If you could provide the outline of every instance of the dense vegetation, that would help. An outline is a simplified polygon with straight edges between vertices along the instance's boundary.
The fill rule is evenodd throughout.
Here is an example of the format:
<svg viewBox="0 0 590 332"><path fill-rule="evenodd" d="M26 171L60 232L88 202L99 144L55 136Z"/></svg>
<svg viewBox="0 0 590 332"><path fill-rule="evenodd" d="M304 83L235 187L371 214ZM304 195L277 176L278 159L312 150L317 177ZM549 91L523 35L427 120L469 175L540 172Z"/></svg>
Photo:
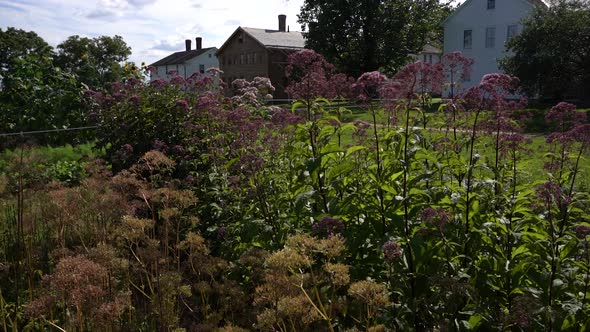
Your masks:
<svg viewBox="0 0 590 332"><path fill-rule="evenodd" d="M29 32L10 27L5 30L0 29L0 134L44 130L60 130L85 126L88 122L83 96L83 91L89 88L96 89L106 87L112 82L120 81L125 78L139 76L139 70L132 64L122 65L130 54L130 49L120 36L111 37L103 36L92 39L73 36L57 46L57 52L34 32ZM76 132L72 131L35 136L35 143L57 145L68 143L82 143L93 139L91 132ZM0 142L0 148L13 147L18 142L8 137Z"/></svg>
<svg viewBox="0 0 590 332"><path fill-rule="evenodd" d="M85 150L68 149L61 164L48 161L59 151L20 148L4 154L0 182L0 325L3 330L134 331L172 330L209 331L264 331L509 330L587 331L590 308L590 241L587 153L590 137L586 114L563 102L549 110L545 119L556 128L539 151L534 151L520 128L525 101L508 101L519 81L504 74L486 75L479 85L465 91L457 83L473 63L456 52L445 56L441 65L410 64L390 79L378 72L365 73L356 80L334 74L332 66L310 50L290 57L290 93L301 99L288 110L264 106L260 99L273 89L266 78L232 82L237 95L228 99L222 93L214 72L186 80L180 77L148 83L134 79L84 94L90 118L100 127L95 140L105 161L89 156ZM437 92L452 88L454 97L442 106L438 115L421 111L430 104L428 94ZM344 98L366 109L371 121L343 122L348 110L339 106ZM529 153L546 161L543 169L530 167Z"/></svg>
<svg viewBox="0 0 590 332"><path fill-rule="evenodd" d="M552 0L550 7L538 6L530 16L523 21L523 31L509 41L506 46L510 52L502 62L502 66L505 71L520 78L522 87L529 95L552 100L559 100L563 98L588 100L590 92L590 28L587 23L590 19L590 3L586 0ZM574 40L577 47L571 47Z"/></svg>
<svg viewBox="0 0 590 332"><path fill-rule="evenodd" d="M343 73L357 77L364 72L378 70L388 74L394 73L407 63L409 54L417 54L421 52L425 44L429 43L440 48L443 42L443 22L452 10L452 1L426 0L304 0L298 19L306 39L306 47L323 55Z"/></svg>

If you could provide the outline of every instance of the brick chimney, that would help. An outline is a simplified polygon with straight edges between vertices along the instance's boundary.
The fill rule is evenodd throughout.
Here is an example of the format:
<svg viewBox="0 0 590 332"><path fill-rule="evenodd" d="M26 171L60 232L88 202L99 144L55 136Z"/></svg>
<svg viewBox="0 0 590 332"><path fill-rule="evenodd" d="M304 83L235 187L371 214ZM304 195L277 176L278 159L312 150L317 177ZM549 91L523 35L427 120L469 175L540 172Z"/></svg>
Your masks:
<svg viewBox="0 0 590 332"><path fill-rule="evenodd" d="M201 37L197 37L196 40L196 48L197 50L201 50L202 48L202 39Z"/></svg>
<svg viewBox="0 0 590 332"><path fill-rule="evenodd" d="M190 39L186 39L185 42L186 50L187 52L191 50L191 41Z"/></svg>
<svg viewBox="0 0 590 332"><path fill-rule="evenodd" d="M277 29L281 32L285 32L286 30L286 15L282 14L280 15L278 15L279 23L279 29Z"/></svg>

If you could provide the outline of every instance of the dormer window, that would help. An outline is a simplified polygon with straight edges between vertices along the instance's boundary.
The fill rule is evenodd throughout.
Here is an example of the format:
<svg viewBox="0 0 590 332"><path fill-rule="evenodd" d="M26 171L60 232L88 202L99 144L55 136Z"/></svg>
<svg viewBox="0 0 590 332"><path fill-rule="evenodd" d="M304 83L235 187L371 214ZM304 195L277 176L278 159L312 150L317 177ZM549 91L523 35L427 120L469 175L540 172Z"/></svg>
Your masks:
<svg viewBox="0 0 590 332"><path fill-rule="evenodd" d="M493 9L495 9L495 0L487 0L487 8L488 10Z"/></svg>

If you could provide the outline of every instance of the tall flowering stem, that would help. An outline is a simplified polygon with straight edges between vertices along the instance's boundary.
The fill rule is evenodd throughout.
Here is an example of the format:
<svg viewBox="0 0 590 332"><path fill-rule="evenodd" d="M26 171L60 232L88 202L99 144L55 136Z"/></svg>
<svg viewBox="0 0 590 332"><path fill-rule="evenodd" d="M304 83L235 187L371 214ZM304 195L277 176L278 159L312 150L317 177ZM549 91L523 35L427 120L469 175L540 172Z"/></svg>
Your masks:
<svg viewBox="0 0 590 332"><path fill-rule="evenodd" d="M536 193L544 209L545 217L548 223L550 248L549 256L550 264L550 273L547 285L547 306L550 310L547 314L547 327L550 332L553 328L553 317L552 310L556 296L554 282L560 269L561 251L561 239L566 228L565 220L566 216L564 215L561 223L557 224L556 216L553 212L555 208L557 212L563 211L563 209L567 209L571 202L571 199L563 191L560 185L552 180L541 185L536 188Z"/></svg>
<svg viewBox="0 0 590 332"><path fill-rule="evenodd" d="M490 80L488 76L485 76L479 85L473 87L466 91L463 97L464 106L467 111L474 113L474 117L469 140L469 158L466 179L466 190L465 219L464 237L469 240L470 226L470 216L472 200L473 172L476 164L479 159L479 155L475 155L474 151L478 130L478 122L480 114L486 110L492 110L497 104L501 102L502 96L498 91L501 91L494 80ZM468 241L464 242L464 264L467 264L467 252L469 245Z"/></svg>
<svg viewBox="0 0 590 332"><path fill-rule="evenodd" d="M546 121L555 125L557 130L549 135L546 142L552 144L560 151L557 162L554 157L546 166L550 171L558 172L558 182L563 185L563 174L567 159L568 152L567 150L573 146L575 142L580 142L580 148L573 171L572 180L570 184L570 191L573 190L574 183L580 158L582 154L589 142L588 126L585 124L587 117L586 113L578 112L575 105L565 102L561 102L553 107L547 114L545 118Z"/></svg>
<svg viewBox="0 0 590 332"><path fill-rule="evenodd" d="M510 101L509 99L517 90L519 82L518 78L505 74L496 73L485 75L482 79L479 88L485 90L485 109L488 113L487 118L481 123L484 131L494 135L495 158L494 171L494 186L496 195L500 195L500 156L503 154L501 150L505 137L512 134L520 131L520 127L516 121L511 118L514 111L523 108L526 104L526 99L521 99L518 101Z"/></svg>
<svg viewBox="0 0 590 332"><path fill-rule="evenodd" d="M381 187L382 181L383 169L380 144L376 110L373 105L373 98L377 96L382 86L387 79L386 76L377 71L365 73L358 78L352 88L357 100L368 108L373 120L373 133L375 142L376 158L377 170L378 190L377 188L380 207L380 216L382 224L382 233L384 237L386 233L385 201L385 193Z"/></svg>
<svg viewBox="0 0 590 332"><path fill-rule="evenodd" d="M444 55L441 59L443 82L443 95L446 94L450 101L447 105L447 109L450 109L452 114L450 121L453 127L453 137L456 144L457 140L457 130L456 126L457 116L457 112L459 108L457 97L461 95L461 83L469 79L474 61L472 58L465 57L459 52L452 52Z"/></svg>
<svg viewBox="0 0 590 332"><path fill-rule="evenodd" d="M300 106L304 106L306 110L307 129L314 161L319 159L318 164L320 168L317 172L318 191L322 200L323 212L327 213L329 208L327 200L322 167L321 156L317 142L319 131L316 117L317 113L322 113L323 109L321 103L329 103L327 98L334 97L334 90L330 84L330 79L334 73L334 66L325 60L323 56L311 50L304 50L289 55L286 70L286 76L289 81L289 84L286 90L292 97L299 101L293 105L294 112Z"/></svg>

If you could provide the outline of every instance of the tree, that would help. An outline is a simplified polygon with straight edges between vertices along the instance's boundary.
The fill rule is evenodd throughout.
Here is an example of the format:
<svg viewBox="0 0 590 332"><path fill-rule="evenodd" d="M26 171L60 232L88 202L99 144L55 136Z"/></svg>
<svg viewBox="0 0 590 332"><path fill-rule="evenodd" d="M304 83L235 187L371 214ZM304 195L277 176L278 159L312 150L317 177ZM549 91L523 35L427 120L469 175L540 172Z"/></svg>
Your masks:
<svg viewBox="0 0 590 332"><path fill-rule="evenodd" d="M14 61L27 55L47 56L48 57L52 55L52 48L40 37L34 32L8 27L4 32L0 27L0 81L3 81L6 76L12 69Z"/></svg>
<svg viewBox="0 0 590 332"><path fill-rule="evenodd" d="M96 89L102 88L108 83L119 81L123 74L124 70L121 64L125 61L131 53L131 49L125 42L122 37L117 35L113 37L105 36L90 39L90 38L73 35L57 46L57 54L55 60L56 66L77 75L82 83L86 84L89 88Z"/></svg>
<svg viewBox="0 0 590 332"><path fill-rule="evenodd" d="M531 96L536 96L548 99L561 99L572 96L589 98L590 92L590 25L590 6L588 1L566 0L557 0L549 7L539 6L530 17L524 20L522 33L508 41L507 48L510 55L501 61L501 67L508 73L520 78L523 90Z"/></svg>
<svg viewBox="0 0 590 332"><path fill-rule="evenodd" d="M60 129L83 126L85 122L82 104L82 97L83 89L74 75L65 72L53 65L52 58L35 54L30 54L16 58L11 61L11 69L3 79L3 87L0 91L0 132L5 133ZM76 143L75 138L83 139L79 132L62 132L60 133L46 133L42 135L35 136L35 142L42 144L53 144ZM1 147L10 146L15 142L3 141Z"/></svg>
<svg viewBox="0 0 590 332"><path fill-rule="evenodd" d="M441 4L438 0L305 0L298 18L306 37L306 46L321 54L340 71L356 77L365 72L377 70L391 74L407 63L409 53L418 53L427 42L440 43L442 35L442 22L450 12L450 4Z"/></svg>

